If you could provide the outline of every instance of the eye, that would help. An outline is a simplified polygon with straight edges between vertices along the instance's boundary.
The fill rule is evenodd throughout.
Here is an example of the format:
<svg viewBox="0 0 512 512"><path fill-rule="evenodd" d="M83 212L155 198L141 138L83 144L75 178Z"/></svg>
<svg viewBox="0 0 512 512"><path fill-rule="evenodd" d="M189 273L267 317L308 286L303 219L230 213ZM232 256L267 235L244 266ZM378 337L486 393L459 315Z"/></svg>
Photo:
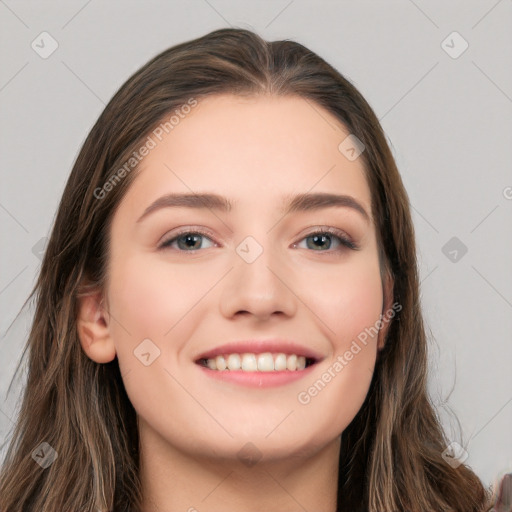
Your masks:
<svg viewBox="0 0 512 512"><path fill-rule="evenodd" d="M312 249L316 252L330 252L327 250L332 249L333 239L338 241L337 249L333 249L333 251L339 251L344 249L342 248L348 248L353 250L357 250L360 248L340 230L335 228L327 227L310 233L305 238L301 239L306 241L306 248ZM322 249L326 247L326 251ZM294 247L298 246L296 243Z"/></svg>
<svg viewBox="0 0 512 512"><path fill-rule="evenodd" d="M175 242L177 245L177 250L184 252L195 252L199 249L203 249L206 247L201 247L201 240L207 239L211 241L206 232L196 229L195 230L181 231L171 238L169 238L159 245L159 249L165 249L167 248L176 249Z"/></svg>
<svg viewBox="0 0 512 512"><path fill-rule="evenodd" d="M300 241L306 240L306 248L314 250L316 252L334 252L343 250L343 248L348 248L354 250L360 249L344 232L336 228L324 227L309 234ZM215 244L210 237L211 234L197 228L192 229L188 228L188 230L184 230L165 240L159 245L158 249L170 249L177 250L181 252L196 252L201 249L205 249L211 247ZM201 242L206 239L210 241L212 245L208 247L203 247ZM334 239L336 248L332 249ZM293 247L300 247L297 243Z"/></svg>

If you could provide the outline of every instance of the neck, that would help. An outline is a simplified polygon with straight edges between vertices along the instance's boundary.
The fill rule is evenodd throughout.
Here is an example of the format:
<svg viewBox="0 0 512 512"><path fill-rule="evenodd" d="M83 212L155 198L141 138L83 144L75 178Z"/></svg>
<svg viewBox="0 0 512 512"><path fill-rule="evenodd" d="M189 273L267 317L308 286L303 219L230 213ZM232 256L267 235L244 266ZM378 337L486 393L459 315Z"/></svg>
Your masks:
<svg viewBox="0 0 512 512"><path fill-rule="evenodd" d="M195 454L185 453L172 446L141 420L139 424L140 446L140 469L143 499L143 512L167 512L171 511L202 512L224 512L231 509L240 512L259 512L263 510L286 512L296 512L300 510L313 510L317 512L336 512L340 436L329 444L302 456L296 453L284 459L268 459L264 457L255 463L245 462L236 457L228 458L199 457Z"/></svg>

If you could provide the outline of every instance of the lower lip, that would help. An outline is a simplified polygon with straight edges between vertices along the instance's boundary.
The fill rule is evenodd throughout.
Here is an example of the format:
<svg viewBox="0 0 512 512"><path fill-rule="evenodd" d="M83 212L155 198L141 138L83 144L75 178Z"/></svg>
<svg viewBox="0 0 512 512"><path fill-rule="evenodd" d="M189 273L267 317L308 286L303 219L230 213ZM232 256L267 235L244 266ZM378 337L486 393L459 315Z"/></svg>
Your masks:
<svg viewBox="0 0 512 512"><path fill-rule="evenodd" d="M260 372L262 371L248 372L241 370L231 371L233 370L211 370L210 368L200 365L197 366L209 377L228 382L250 387L263 388L273 387L287 384L300 379L310 374L315 365L314 363L303 370Z"/></svg>

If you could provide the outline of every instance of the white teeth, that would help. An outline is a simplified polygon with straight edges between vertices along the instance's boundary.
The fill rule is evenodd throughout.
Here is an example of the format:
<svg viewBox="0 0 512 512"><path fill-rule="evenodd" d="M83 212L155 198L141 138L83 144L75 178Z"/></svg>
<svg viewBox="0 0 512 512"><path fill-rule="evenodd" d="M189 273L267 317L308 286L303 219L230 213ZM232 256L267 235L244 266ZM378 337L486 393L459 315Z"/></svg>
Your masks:
<svg viewBox="0 0 512 512"><path fill-rule="evenodd" d="M289 355L287 358L287 368L290 370L296 370L297 368L297 356L293 354L294 355Z"/></svg>
<svg viewBox="0 0 512 512"><path fill-rule="evenodd" d="M256 354L252 353L221 355L206 360L206 366L211 369L220 371L229 370L234 371L242 369L243 371L250 372L260 371L261 372L282 371L286 370L293 371L300 371L305 369L306 365L306 357L293 354L289 355L282 353L274 354L266 351L266 353Z"/></svg>
<svg viewBox="0 0 512 512"><path fill-rule="evenodd" d="M242 370L252 372L256 371L258 366L257 363L256 355L254 354L243 354L242 359Z"/></svg>
<svg viewBox="0 0 512 512"><path fill-rule="evenodd" d="M241 359L239 355L237 354L230 354L228 358L228 369L231 370L239 370L241 367Z"/></svg>
<svg viewBox="0 0 512 512"><path fill-rule="evenodd" d="M277 371L282 371L287 369L287 359L286 354L277 354L274 361L274 369Z"/></svg>
<svg viewBox="0 0 512 512"><path fill-rule="evenodd" d="M216 369L220 370L224 370L227 368L227 364L223 356L221 355L220 355L215 358Z"/></svg>
<svg viewBox="0 0 512 512"><path fill-rule="evenodd" d="M259 371L266 371L264 372L273 371L274 369L274 361L273 357L271 353L263 353L258 356L257 361L257 366Z"/></svg>

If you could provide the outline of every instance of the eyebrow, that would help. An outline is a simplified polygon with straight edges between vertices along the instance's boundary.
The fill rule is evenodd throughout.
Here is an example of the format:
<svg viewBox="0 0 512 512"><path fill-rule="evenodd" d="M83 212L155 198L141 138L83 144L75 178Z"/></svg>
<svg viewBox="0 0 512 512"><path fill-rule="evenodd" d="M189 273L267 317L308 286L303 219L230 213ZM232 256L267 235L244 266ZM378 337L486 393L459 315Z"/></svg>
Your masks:
<svg viewBox="0 0 512 512"><path fill-rule="evenodd" d="M285 215L295 212L313 211L330 207L341 207L350 208L356 211L369 223L371 218L362 205L354 198L348 195L340 195L328 193L305 193L293 196L289 195L284 198L284 206L281 212ZM137 221L140 222L150 214L163 208L183 208L210 209L225 212L230 212L233 208L233 202L222 196L211 193L188 193L184 194L167 194L157 199L147 207Z"/></svg>

